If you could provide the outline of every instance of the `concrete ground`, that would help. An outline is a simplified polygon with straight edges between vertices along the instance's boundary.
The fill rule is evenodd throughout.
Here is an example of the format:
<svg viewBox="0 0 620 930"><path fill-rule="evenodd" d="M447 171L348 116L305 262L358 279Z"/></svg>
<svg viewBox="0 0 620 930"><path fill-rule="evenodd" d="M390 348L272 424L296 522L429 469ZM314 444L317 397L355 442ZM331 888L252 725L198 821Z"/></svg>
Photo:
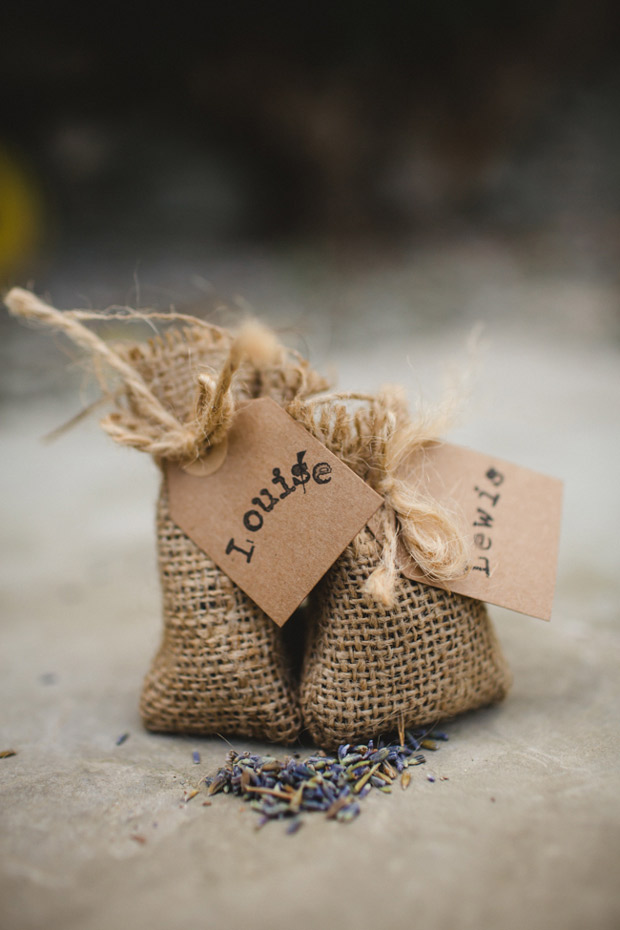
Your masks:
<svg viewBox="0 0 620 930"><path fill-rule="evenodd" d="M236 288L277 323L301 328L316 362L336 362L342 386L370 389L387 380L405 383L412 399L420 387L436 395L440 366L459 355L472 321L486 320L486 340L468 417L451 438L565 479L566 499L556 601L551 624L491 609L516 681L506 704L448 722L449 742L414 771L409 791L368 797L358 820L346 826L308 815L301 831L288 837L280 823L255 832L255 815L239 801L219 796L207 807L201 794L186 804L183 795L222 762L228 747L222 740L151 735L142 729L137 710L140 683L159 636L159 602L152 525L157 473L147 457L114 446L91 421L47 447L38 438L79 409L78 380L54 340L3 321L1 462L4 485L1 537L0 750L15 749L16 756L0 759L0 927L4 930L99 930L122 926L138 930L366 928L612 930L620 925L620 737L620 645L618 564L620 361L615 289L582 276L526 268L511 251L477 243L402 257L392 266L363 262L340 273L312 272L311 256L245 263ZM216 287L232 289L235 267L222 264L212 272Z"/></svg>

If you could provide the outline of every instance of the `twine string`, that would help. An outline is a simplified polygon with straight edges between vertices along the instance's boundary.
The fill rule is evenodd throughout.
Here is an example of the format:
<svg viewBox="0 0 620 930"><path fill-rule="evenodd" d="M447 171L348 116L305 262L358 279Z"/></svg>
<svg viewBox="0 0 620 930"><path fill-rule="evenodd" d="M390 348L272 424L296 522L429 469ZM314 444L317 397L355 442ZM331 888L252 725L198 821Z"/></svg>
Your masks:
<svg viewBox="0 0 620 930"><path fill-rule="evenodd" d="M381 523L382 551L379 563L366 582L365 591L376 601L388 607L394 603L398 569L398 546L399 540L431 581L445 582L465 574L470 552L456 516L422 490L407 472L407 460L443 435L455 416L455 401L450 395L435 411L421 411L411 420L402 389L386 387L376 395L357 392L338 392L309 397L324 387L299 360L292 370L296 380L293 399L286 406L287 412L385 498ZM267 372L283 366L288 353L271 332L256 321L249 321L229 342L228 352L216 378L201 372L197 376L193 416L185 424L163 405L136 369L83 322L109 320L110 315L88 311L58 311L22 288L13 288L4 300L12 315L57 329L91 355L104 400L113 401L116 409L106 415L100 425L117 442L149 453L157 459L194 463L208 447L218 444L227 434L235 414L234 377L245 358L251 358L257 395L261 393ZM110 316L128 321L156 319L203 326L221 338L224 330L184 314L121 311ZM122 388L109 389L102 369L106 366L119 376Z"/></svg>
<svg viewBox="0 0 620 930"><path fill-rule="evenodd" d="M386 387L375 396L348 392L337 393L308 400L295 399L287 410L306 428L371 485L384 499L381 521L382 553L379 563L366 582L365 591L385 607L393 606L398 572L398 541L402 541L406 551L431 581L446 582L465 575L469 562L469 544L457 516L423 490L419 482L412 481L407 462L431 444L436 443L455 416L454 401L449 397L433 411L420 411L416 421L409 417L403 391L397 387ZM347 405L350 400L362 401L365 405L352 415Z"/></svg>
<svg viewBox="0 0 620 930"><path fill-rule="evenodd" d="M83 324L82 320L103 321L112 318L127 320L159 319L168 321L189 320L220 333L220 328L186 315L174 313L133 313L129 310L111 315L89 311L59 311L24 289L14 287L5 298L5 304L12 315L62 331L72 342L85 350L95 359L103 362L120 377L130 409L115 410L105 416L100 425L116 442L147 452L158 458L194 462L206 447L218 443L226 433L234 417L234 402L230 389L233 377L243 358L239 340L233 342L217 381L204 374L198 375L194 419L186 425L165 408L135 368L124 360L111 346ZM118 400L118 391L113 392L107 387L100 366L95 365L95 371L105 399Z"/></svg>

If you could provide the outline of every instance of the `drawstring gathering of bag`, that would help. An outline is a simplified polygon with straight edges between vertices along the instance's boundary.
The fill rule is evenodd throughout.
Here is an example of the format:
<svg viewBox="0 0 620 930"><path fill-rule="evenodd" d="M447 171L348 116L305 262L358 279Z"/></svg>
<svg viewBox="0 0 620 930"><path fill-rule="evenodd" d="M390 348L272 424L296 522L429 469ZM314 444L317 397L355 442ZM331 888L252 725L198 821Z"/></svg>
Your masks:
<svg viewBox="0 0 620 930"><path fill-rule="evenodd" d="M137 312L126 309L106 314L82 310L58 311L24 289L14 287L4 299L12 315L58 329L92 356L104 400L110 400L116 407L101 420L101 427L118 443L150 453L157 460L164 459L190 465L225 439L237 409L232 381L244 362L252 365L259 390L262 372L292 360L297 377L293 398L284 409L376 490L386 501L381 514L382 555L379 564L366 582L365 592L384 607L393 606L398 568L398 541L431 581L448 582L466 573L470 549L457 517L413 482L407 467L413 456L438 439L454 419L454 406L449 399L432 412L419 412L415 420L410 419L402 390L387 386L376 395L343 392L311 397L319 383L310 384L301 356L283 347L271 331L254 319L244 323L236 335L192 316L171 312ZM185 423L165 407L134 366L83 323L108 320L176 322L205 328L228 349L218 375L197 372L193 415ZM101 361L121 379L121 390L108 387ZM351 409L354 402L362 405Z"/></svg>

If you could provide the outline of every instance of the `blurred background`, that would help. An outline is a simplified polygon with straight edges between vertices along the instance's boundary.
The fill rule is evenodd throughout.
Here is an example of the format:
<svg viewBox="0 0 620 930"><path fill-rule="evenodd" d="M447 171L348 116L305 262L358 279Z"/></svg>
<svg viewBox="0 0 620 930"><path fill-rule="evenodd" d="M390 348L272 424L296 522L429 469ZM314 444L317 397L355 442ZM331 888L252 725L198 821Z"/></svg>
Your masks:
<svg viewBox="0 0 620 930"><path fill-rule="evenodd" d="M209 314L240 299L306 330L337 326L383 300L422 326L443 326L447 319L540 316L541 308L514 289L526 280L564 281L545 315L566 332L619 336L617 259L620 240L620 70L617 5L610 0L572 0L544 3L522 0L502 6L487 1L419 3L253 3L248 0L163 7L112 2L79 11L74 4L6 1L1 10L0 275L2 286L27 282L62 306L124 304L185 305ZM489 299L495 285L504 295Z"/></svg>

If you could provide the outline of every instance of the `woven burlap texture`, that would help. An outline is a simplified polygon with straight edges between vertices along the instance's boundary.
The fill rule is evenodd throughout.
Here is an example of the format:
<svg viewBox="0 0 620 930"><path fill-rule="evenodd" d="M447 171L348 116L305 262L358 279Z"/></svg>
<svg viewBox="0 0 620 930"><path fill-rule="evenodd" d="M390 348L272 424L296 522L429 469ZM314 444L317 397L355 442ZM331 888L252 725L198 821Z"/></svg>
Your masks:
<svg viewBox="0 0 620 930"><path fill-rule="evenodd" d="M59 311L18 287L5 298L12 314L61 331L88 354L102 391L102 399L113 407L100 424L116 442L149 452L165 472L165 461L193 461L225 432L237 403L268 395L281 404L324 390L328 384L296 353L287 349L263 326L251 320L236 333L178 313L115 311L103 315L92 311ZM297 691L290 674L282 633L170 519L164 478L158 508L157 531L164 614L163 640L142 689L141 709L146 726L154 730L245 736L285 742L294 740L302 726ZM106 342L84 324L107 322L118 319L124 325L175 326L147 341Z"/></svg>
<svg viewBox="0 0 620 930"><path fill-rule="evenodd" d="M294 741L302 726L297 684L293 678L282 632L253 601L252 602L170 518L164 479L158 505L157 528L159 570L163 599L163 640L144 683L140 705L143 721L150 730L240 736L286 743ZM191 418L197 371L216 372L224 362L232 340L227 334L188 327L144 344L120 348L123 354L162 403L183 423ZM259 371L251 364L244 365L234 383L236 400L266 395L283 404L295 397L302 383L309 390L324 388L327 383L296 357L291 360L283 353L277 365Z"/></svg>
<svg viewBox="0 0 620 930"><path fill-rule="evenodd" d="M163 599L163 640L144 683L140 705L143 721L149 729L159 731L230 735L265 739L286 743L295 740L302 726L296 686L289 671L289 660L284 651L281 631L172 521L169 514L165 483L158 503L157 532L160 575Z"/></svg>
<svg viewBox="0 0 620 930"><path fill-rule="evenodd" d="M314 592L315 604L302 676L301 699L305 730L316 743L330 749L345 741L361 741L395 732L398 728L437 723L440 719L502 700L506 694L512 678L483 603L412 581L398 574L395 605L388 610L372 600L362 589L381 557L381 546L366 528L353 540Z"/></svg>

